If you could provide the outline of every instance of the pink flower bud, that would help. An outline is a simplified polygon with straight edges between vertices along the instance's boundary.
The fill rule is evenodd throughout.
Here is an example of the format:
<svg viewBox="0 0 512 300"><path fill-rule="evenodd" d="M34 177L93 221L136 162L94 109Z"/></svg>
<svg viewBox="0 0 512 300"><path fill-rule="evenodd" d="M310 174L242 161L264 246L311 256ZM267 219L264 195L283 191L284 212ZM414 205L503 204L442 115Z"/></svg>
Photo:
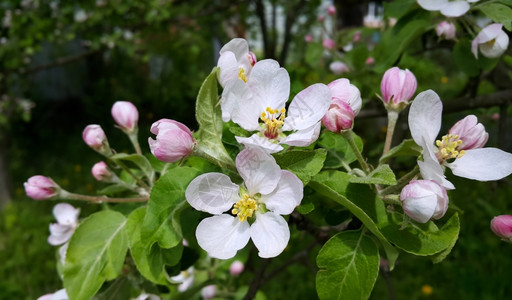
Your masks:
<svg viewBox="0 0 512 300"><path fill-rule="evenodd" d="M319 22L324 22L325 20L325 16L321 15L319 15L317 19Z"/></svg>
<svg viewBox="0 0 512 300"><path fill-rule="evenodd" d="M360 41L362 36L362 32L360 31L356 31L353 36L353 42L356 43Z"/></svg>
<svg viewBox="0 0 512 300"><path fill-rule="evenodd" d="M448 132L453 135L458 135L460 140L462 141L462 144L458 146L458 150L467 150L472 149L481 148L485 145L487 141L489 136L484 127L481 123L478 123L477 117L473 115L468 115L463 119L454 124Z"/></svg>
<svg viewBox="0 0 512 300"><path fill-rule="evenodd" d="M92 175L99 181L104 181L108 182L113 176L113 174L105 162L101 161L100 161L93 166L91 170Z"/></svg>
<svg viewBox="0 0 512 300"><path fill-rule="evenodd" d="M324 39L322 44L324 48L324 49L328 50L332 50L335 49L336 45L334 41L330 39Z"/></svg>
<svg viewBox="0 0 512 300"><path fill-rule="evenodd" d="M330 70L336 75L340 75L341 74L349 71L348 67L342 62L338 61L334 61L336 62L332 62L329 66Z"/></svg>
<svg viewBox="0 0 512 300"><path fill-rule="evenodd" d="M187 156L192 153L196 143L193 137L192 133L188 127L181 123L170 119L162 119L152 124L150 131L154 134L157 134L156 139L149 138L148 140L151 151L156 158L164 162L175 162Z"/></svg>
<svg viewBox="0 0 512 300"><path fill-rule="evenodd" d="M35 200L44 200L49 199L56 196L60 190L60 188L51 178L39 175L37 175L29 178L24 184L26 195Z"/></svg>
<svg viewBox="0 0 512 300"><path fill-rule="evenodd" d="M216 286L214 285L210 285L203 287L201 291L201 295L205 300L209 300L215 297L216 293Z"/></svg>
<svg viewBox="0 0 512 300"><path fill-rule="evenodd" d="M82 134L82 137L85 143L94 150L102 154L107 156L111 154L111 151L105 134L103 130L100 125L93 124L86 126Z"/></svg>
<svg viewBox="0 0 512 300"><path fill-rule="evenodd" d="M352 85L348 79L339 79L329 83L328 87L331 89L332 97L331 104L327 112L322 119L322 122L329 131L338 132L348 130L352 128L354 119L360 111L362 103L359 90L353 85Z"/></svg>
<svg viewBox="0 0 512 300"><path fill-rule="evenodd" d="M311 35L306 35L304 38L305 42L309 43L313 41L313 36Z"/></svg>
<svg viewBox="0 0 512 300"><path fill-rule="evenodd" d="M249 51L247 55L249 61L251 65L252 66L253 66L257 63L257 59L255 54L251 51Z"/></svg>
<svg viewBox="0 0 512 300"><path fill-rule="evenodd" d="M334 5L330 5L327 10L327 13L332 16L334 16L336 13L336 7Z"/></svg>
<svg viewBox="0 0 512 300"><path fill-rule="evenodd" d="M136 129L138 120L139 118L139 114L137 109L133 103L125 101L116 101L112 107L111 112L112 116L119 127L124 131L128 132L132 132Z"/></svg>
<svg viewBox="0 0 512 300"><path fill-rule="evenodd" d="M436 32L439 37L443 37L443 35L446 40L450 40L455 38L456 29L454 24L449 22L444 21L440 23L439 23L436 28Z"/></svg>
<svg viewBox="0 0 512 300"><path fill-rule="evenodd" d="M401 103L408 104L415 92L417 87L417 82L414 74L407 69L406 70L402 70L397 67L394 67L386 71L381 82L381 91L383 99L386 105L388 104L393 106L397 106Z"/></svg>
<svg viewBox="0 0 512 300"><path fill-rule="evenodd" d="M512 242L512 215L501 215L493 218L491 222L491 230L499 237L510 242Z"/></svg>
<svg viewBox="0 0 512 300"><path fill-rule="evenodd" d="M365 62L366 65L370 65L374 64L375 61L373 57L368 57Z"/></svg>
<svg viewBox="0 0 512 300"><path fill-rule="evenodd" d="M431 180L413 180L402 189L400 196L401 201L403 201L403 210L410 218L420 223L427 223L431 218L438 219L444 216L447 210L449 200L445 189L435 181Z"/></svg>
<svg viewBox="0 0 512 300"><path fill-rule="evenodd" d="M244 265L241 261L235 260L230 266L230 274L233 276L237 276L241 274L244 270Z"/></svg>

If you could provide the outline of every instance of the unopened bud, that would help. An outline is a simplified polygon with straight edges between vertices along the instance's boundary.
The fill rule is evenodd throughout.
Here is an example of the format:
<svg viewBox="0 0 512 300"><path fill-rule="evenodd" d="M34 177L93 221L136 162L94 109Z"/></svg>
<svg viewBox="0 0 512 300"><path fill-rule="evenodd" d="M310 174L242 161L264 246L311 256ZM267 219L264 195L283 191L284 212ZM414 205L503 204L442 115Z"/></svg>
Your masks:
<svg viewBox="0 0 512 300"><path fill-rule="evenodd" d="M209 300L215 297L216 293L216 285L207 285L209 286L205 286L201 291L201 295L205 300Z"/></svg>
<svg viewBox="0 0 512 300"><path fill-rule="evenodd" d="M463 119L454 124L448 132L454 136L457 135L462 142L463 143L458 146L458 150L467 150L472 149L481 148L485 145L487 141L489 136L484 127L481 123L478 123L477 117L473 115L468 115Z"/></svg>
<svg viewBox="0 0 512 300"><path fill-rule="evenodd" d="M45 176L37 175L29 178L24 184L26 195L35 200L45 200L56 197L60 191L60 187L50 178Z"/></svg>
<svg viewBox="0 0 512 300"><path fill-rule="evenodd" d="M244 265L241 261L235 260L230 266L230 274L233 276L237 276L241 274L244 270Z"/></svg>
<svg viewBox="0 0 512 300"><path fill-rule="evenodd" d="M156 158L164 162L175 162L191 154L196 144L191 131L188 127L181 123L170 119L162 119L152 124L150 131L156 135L156 139L149 138L148 140L151 151Z"/></svg>
<svg viewBox="0 0 512 300"><path fill-rule="evenodd" d="M499 237L506 241L511 242L512 242L512 215L501 215L493 218L491 222L491 230Z"/></svg>
<svg viewBox="0 0 512 300"><path fill-rule="evenodd" d="M397 67L394 67L386 71L381 82L381 91L384 102L386 106L390 106L393 108L402 108L409 104L409 100L411 99L415 92L417 87L417 82L414 74L407 69L406 70L402 70Z"/></svg>
<svg viewBox="0 0 512 300"><path fill-rule="evenodd" d="M311 35L306 35L304 38L305 42L310 43L313 41L313 36Z"/></svg>
<svg viewBox="0 0 512 300"><path fill-rule="evenodd" d="M325 16L323 15L319 15L317 18L318 21L320 22L324 22L325 20Z"/></svg>
<svg viewBox="0 0 512 300"><path fill-rule="evenodd" d="M439 37L443 37L443 35L446 40L450 40L455 38L456 29L454 24L450 22L442 21L444 22L439 23L436 28L436 32Z"/></svg>
<svg viewBox="0 0 512 300"><path fill-rule="evenodd" d="M91 172L95 179L99 181L110 182L114 175L108 167L106 163L102 161L97 163L92 167Z"/></svg>
<svg viewBox="0 0 512 300"><path fill-rule="evenodd" d="M336 45L334 41L330 39L324 39L322 44L324 48L324 49L328 50L332 50L336 48Z"/></svg>
<svg viewBox="0 0 512 300"><path fill-rule="evenodd" d="M445 189L436 182L432 180L413 180L401 190L400 198L403 203L403 210L410 218L420 223L427 223L431 218L436 219L443 217L447 210L449 200Z"/></svg>
<svg viewBox="0 0 512 300"><path fill-rule="evenodd" d="M368 57L365 62L366 65L371 65L375 63L375 61L373 57Z"/></svg>
<svg viewBox="0 0 512 300"><path fill-rule="evenodd" d="M137 127L137 123L139 118L139 114L137 109L133 103L125 101L116 101L112 107L111 112L113 118L117 124L123 131L128 132L133 132Z"/></svg>
<svg viewBox="0 0 512 300"><path fill-rule="evenodd" d="M93 124L86 126L82 134L82 137L85 143L94 150L106 156L112 155L105 133L100 125Z"/></svg>
<svg viewBox="0 0 512 300"><path fill-rule="evenodd" d="M332 16L334 16L336 13L336 7L334 5L330 5L327 10L327 13Z"/></svg>
<svg viewBox="0 0 512 300"><path fill-rule="evenodd" d="M331 104L328 111L322 119L322 122L330 132L338 132L348 130L352 128L354 119L358 114L362 105L362 101L359 90L346 79L342 78L334 81L328 84L332 94Z"/></svg>
<svg viewBox="0 0 512 300"><path fill-rule="evenodd" d="M338 61L334 61L336 62L332 62L329 66L330 70L336 75L340 75L341 74L349 71L348 67L342 62Z"/></svg>

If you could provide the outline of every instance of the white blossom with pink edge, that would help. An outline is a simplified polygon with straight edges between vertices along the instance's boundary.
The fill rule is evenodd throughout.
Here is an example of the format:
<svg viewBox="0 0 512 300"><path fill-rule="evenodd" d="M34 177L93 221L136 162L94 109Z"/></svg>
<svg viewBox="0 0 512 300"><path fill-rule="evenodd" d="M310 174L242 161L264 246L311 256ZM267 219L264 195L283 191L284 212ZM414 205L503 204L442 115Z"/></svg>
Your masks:
<svg viewBox="0 0 512 300"><path fill-rule="evenodd" d="M500 56L507 50L509 42L509 38L507 34L502 29L503 25L498 23L494 23L496 24L491 24L482 29L472 42L471 50L475 57L478 58L478 49L485 57L492 58L496 58Z"/></svg>
<svg viewBox="0 0 512 300"><path fill-rule="evenodd" d="M459 0L455 1L445 0L417 0L418 3L423 9L431 11L438 11L445 16L450 17L459 17L465 14L470 8L470 3L478 2L480 0Z"/></svg>
<svg viewBox="0 0 512 300"><path fill-rule="evenodd" d="M245 182L240 186L231 182L229 176L219 173L209 173L198 176L188 185L185 196L188 202L195 209L213 214L214 216L203 219L199 224L196 230L197 243L212 257L223 259L230 259L252 239L262 258L268 258L277 256L285 249L290 237L290 233L287 222L281 215L289 215L300 203L303 196L303 184L294 173L280 169L273 157L259 149L246 148L237 155L236 162L237 170ZM223 213L230 210L233 215Z"/></svg>
<svg viewBox="0 0 512 300"><path fill-rule="evenodd" d="M55 205L53 209L53 213L58 223L53 223L49 225L50 235L48 239L49 244L56 246L61 245L69 241L75 230L78 225L78 217L80 212L79 208L75 209L72 205L65 203L60 203Z"/></svg>
<svg viewBox="0 0 512 300"><path fill-rule="evenodd" d="M220 51L220 56L217 65L220 69L218 76L219 82L223 88L232 80L248 78L253 67L257 60L255 54L249 51L247 40L240 38L235 38L223 46Z"/></svg>
<svg viewBox="0 0 512 300"><path fill-rule="evenodd" d="M297 94L286 111L285 107L290 91L290 79L287 71L279 66L278 61L267 59L258 62L254 67L251 76L246 83L231 90L225 89L225 94L229 94L233 99L231 108L233 121L249 132L258 131L249 137L236 137L238 142L249 147L258 147L269 153L280 152L283 148L280 144L305 147L311 144L318 138L321 127L320 121L329 108L331 96L330 88L323 84L315 84L308 87ZM283 132L291 132L288 136Z"/></svg>
<svg viewBox="0 0 512 300"><path fill-rule="evenodd" d="M456 29L454 24L450 22L444 21L443 21L438 24L436 28L436 32L438 37L443 37L447 40L450 40L455 38L456 33Z"/></svg>
<svg viewBox="0 0 512 300"><path fill-rule="evenodd" d="M413 180L403 188L400 195L400 199L403 203L404 212L412 219L418 222L423 223L428 222L431 218L436 219L443 217L447 210L449 200L445 189L435 181L431 180Z"/></svg>
<svg viewBox="0 0 512 300"><path fill-rule="evenodd" d="M40 297L36 300L69 300L68 296L65 290L66 289L62 289L52 294L47 294Z"/></svg>
<svg viewBox="0 0 512 300"><path fill-rule="evenodd" d="M467 126L466 130L459 131L460 136L449 134L436 141L441 126L442 110L442 103L438 95L433 90L428 90L419 94L412 103L409 114L409 127L414 141L423 148L423 161L418 162L423 179L434 180L447 189L454 189L453 184L445 179L443 165L451 169L454 175L480 181L498 180L512 174L512 154L506 152L496 148L480 148L484 145L478 142L481 138L482 133L474 135L464 133L469 132L477 125ZM458 148L465 144L461 137L465 138L467 143L477 140L470 149L465 150ZM461 121L470 125L471 120ZM460 130L455 126L454 132ZM467 140L470 135L472 140Z"/></svg>

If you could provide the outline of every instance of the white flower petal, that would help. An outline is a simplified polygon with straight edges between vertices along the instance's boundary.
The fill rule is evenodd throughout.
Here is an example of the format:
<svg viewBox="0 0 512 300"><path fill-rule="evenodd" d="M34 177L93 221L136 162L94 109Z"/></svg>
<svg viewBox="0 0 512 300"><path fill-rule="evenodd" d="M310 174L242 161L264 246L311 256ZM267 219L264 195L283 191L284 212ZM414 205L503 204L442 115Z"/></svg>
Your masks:
<svg viewBox="0 0 512 300"><path fill-rule="evenodd" d="M433 180L435 181L446 189L455 189L454 185L446 179L442 166L440 165L434 152L434 146L430 144L427 145L424 140L420 145L423 149L423 156L424 162L418 161L418 166L419 164L421 174L424 179Z"/></svg>
<svg viewBox="0 0 512 300"><path fill-rule="evenodd" d="M236 166L239 173L243 179L250 195L255 195L256 193L267 194L271 193L276 188L281 176L281 169L272 156L257 148L246 148L237 155L236 160Z"/></svg>
<svg viewBox="0 0 512 300"><path fill-rule="evenodd" d="M291 214L295 207L299 205L303 197L303 184L301 180L294 174L290 171L282 170L281 173L281 178L278 184L276 189L271 194L267 195L262 195L261 201L265 204L267 209L281 215L286 215Z"/></svg>
<svg viewBox="0 0 512 300"><path fill-rule="evenodd" d="M233 101L234 105L231 115L232 120L239 125L244 129L248 131L255 131L260 129L259 122L258 122L262 111L265 110L265 104L257 100L252 93L251 89L247 86L246 88L242 89L231 90L226 93L233 93L228 97L233 97Z"/></svg>
<svg viewBox="0 0 512 300"><path fill-rule="evenodd" d="M495 43L486 43L480 44L479 48L481 52L485 57L492 58L496 58L500 56L507 50L509 42L509 38L507 34L503 31L500 31L500 33L496 38L494 42Z"/></svg>
<svg viewBox="0 0 512 300"><path fill-rule="evenodd" d="M53 294L51 300L69 300L68 296L65 289L62 289Z"/></svg>
<svg viewBox="0 0 512 300"><path fill-rule="evenodd" d="M433 90L427 90L417 95L410 108L408 119L409 126L413 140L420 146L424 138L427 144L433 144L439 132L441 126L442 110L442 103L438 95Z"/></svg>
<svg viewBox="0 0 512 300"><path fill-rule="evenodd" d="M196 177L187 187L185 195L188 203L197 210L207 212L213 214L220 214L228 210L238 199L239 186L231 182L230 178L227 175L219 173L207 173Z"/></svg>
<svg viewBox="0 0 512 300"><path fill-rule="evenodd" d="M436 194L424 197L418 198L412 198L408 199L403 202L403 208L407 215L417 222L424 223L428 222L433 215L438 202Z"/></svg>
<svg viewBox="0 0 512 300"><path fill-rule="evenodd" d="M222 55L223 54L227 52L231 52L235 55L237 60L239 60L243 58L248 54L249 50L248 44L246 40L242 38L234 38L229 42L222 47L219 53Z"/></svg>
<svg viewBox="0 0 512 300"><path fill-rule="evenodd" d="M451 17L458 17L464 15L470 8L470 4L465 1L454 1L446 3L443 7L442 7L440 11L444 16Z"/></svg>
<svg viewBox="0 0 512 300"><path fill-rule="evenodd" d="M431 11L437 11L442 9L448 2L448 0L417 0L418 3L423 9Z"/></svg>
<svg viewBox="0 0 512 300"><path fill-rule="evenodd" d="M247 86L244 81L237 78L234 80L229 81L223 91L221 99L222 120L225 122L229 121L239 102L242 97L248 95ZM251 120L253 124L248 127L257 128L258 124L258 119L254 120Z"/></svg>
<svg viewBox="0 0 512 300"><path fill-rule="evenodd" d="M220 69L218 75L218 79L221 86L226 87L227 83L233 80L238 79L239 69L238 63L234 53L230 52L227 52L220 55L217 65Z"/></svg>
<svg viewBox="0 0 512 300"><path fill-rule="evenodd" d="M475 149L467 150L464 156L455 160L455 161L447 166L451 169L454 175L480 181L498 180L510 175L512 172L512 154L496 148L481 148Z"/></svg>
<svg viewBox="0 0 512 300"><path fill-rule="evenodd" d="M178 286L178 290L179 292L183 292L189 289L193 285L194 281L194 275L189 275L191 276L186 277L182 283Z"/></svg>
<svg viewBox="0 0 512 300"><path fill-rule="evenodd" d="M326 85L318 83L310 86L300 92L295 96L290 105L287 112L287 116L284 121L283 131L294 130L299 130L306 129L316 124L326 113L331 103L331 90Z"/></svg>
<svg viewBox="0 0 512 300"><path fill-rule="evenodd" d="M256 214L256 221L250 226L250 235L255 245L259 251L258 255L263 258L268 258L278 256L286 247L290 237L290 231L287 223L283 217L275 213L269 212L262 214L258 212Z"/></svg>
<svg viewBox="0 0 512 300"><path fill-rule="evenodd" d="M74 232L74 227L70 226L71 225L54 224L50 224L49 228L51 234L48 238L48 243L54 246L60 245L65 243L66 242L70 239Z"/></svg>
<svg viewBox="0 0 512 300"><path fill-rule="evenodd" d="M284 138L279 141L283 144L286 144L292 146L306 147L317 140L319 136L321 128L321 122L317 122L317 123L309 128L297 131L291 134Z"/></svg>
<svg viewBox="0 0 512 300"><path fill-rule="evenodd" d="M247 138L245 137L241 137L235 136L237 142L251 148L257 148L261 149L267 153L272 154L270 153L275 153L280 151L284 149L282 146L269 140L268 138L260 136L257 134L253 134L253 135Z"/></svg>
<svg viewBox="0 0 512 300"><path fill-rule="evenodd" d="M203 219L199 224L196 230L196 236L199 246L206 251L207 251L209 256L221 259L228 259L234 257L237 251L243 248L248 242L250 238L249 225L247 221L241 222L236 218L227 214L223 214Z"/></svg>
<svg viewBox="0 0 512 300"><path fill-rule="evenodd" d="M76 209L71 205L66 203L60 203L56 205L55 205L53 209L53 214L57 220L59 224L66 225L71 225L76 226L78 222L78 216L80 212L80 208Z"/></svg>
<svg viewBox="0 0 512 300"><path fill-rule="evenodd" d="M275 109L280 109L284 107L287 100L288 100L290 89L290 79L288 73L285 69L280 67L277 61L269 59L259 61L254 65L247 83L254 96L254 101L262 104L263 110L255 112L259 115L268 107Z"/></svg>

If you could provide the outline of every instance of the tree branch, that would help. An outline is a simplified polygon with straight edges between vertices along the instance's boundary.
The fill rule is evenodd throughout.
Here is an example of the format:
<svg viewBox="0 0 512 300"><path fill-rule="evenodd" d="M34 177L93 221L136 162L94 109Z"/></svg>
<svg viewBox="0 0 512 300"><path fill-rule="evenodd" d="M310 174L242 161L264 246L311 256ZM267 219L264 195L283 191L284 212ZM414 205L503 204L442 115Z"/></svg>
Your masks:
<svg viewBox="0 0 512 300"><path fill-rule="evenodd" d="M53 62L33 67L22 72L20 72L22 75L31 74L48 69L55 67L61 66L72 62L77 61L86 57L102 51L101 49L96 49L92 50L92 49L81 53L60 58Z"/></svg>

